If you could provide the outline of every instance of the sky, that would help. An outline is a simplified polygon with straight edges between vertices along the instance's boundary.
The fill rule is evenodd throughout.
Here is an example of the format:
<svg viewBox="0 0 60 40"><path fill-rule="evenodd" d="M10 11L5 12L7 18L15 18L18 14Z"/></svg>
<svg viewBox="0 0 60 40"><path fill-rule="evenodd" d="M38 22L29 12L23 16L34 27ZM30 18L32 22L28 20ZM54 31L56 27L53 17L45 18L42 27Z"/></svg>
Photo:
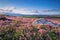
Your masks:
<svg viewBox="0 0 60 40"><path fill-rule="evenodd" d="M35 15L60 15L60 0L0 0L0 13L5 12L3 13L8 13L6 12L11 13L24 14Z"/></svg>

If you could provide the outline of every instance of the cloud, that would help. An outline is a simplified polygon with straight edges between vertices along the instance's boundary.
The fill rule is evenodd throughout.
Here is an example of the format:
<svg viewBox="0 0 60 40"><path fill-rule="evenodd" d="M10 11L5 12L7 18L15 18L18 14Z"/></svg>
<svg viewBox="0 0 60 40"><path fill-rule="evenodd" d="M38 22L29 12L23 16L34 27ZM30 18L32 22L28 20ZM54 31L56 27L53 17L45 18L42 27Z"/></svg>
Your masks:
<svg viewBox="0 0 60 40"><path fill-rule="evenodd" d="M45 12L59 12L60 10L60 9L54 8L56 9L49 9L42 11Z"/></svg>
<svg viewBox="0 0 60 40"><path fill-rule="evenodd" d="M0 12L6 12L4 13L10 12L14 11L12 10L16 8L12 7L3 7L5 8L0 8Z"/></svg>
<svg viewBox="0 0 60 40"><path fill-rule="evenodd" d="M19 8L19 9L15 7L6 7L4 8L0 8L0 13L11 13L20 14L33 15L60 15L60 9L50 9L40 10L36 10L24 8Z"/></svg>
<svg viewBox="0 0 60 40"><path fill-rule="evenodd" d="M41 12L43 12L47 14L54 15L60 15L60 9L54 8L56 9L46 9Z"/></svg>
<svg viewBox="0 0 60 40"><path fill-rule="evenodd" d="M24 8L17 9L16 7L7 7L5 8L0 8L0 12L9 13L9 12L12 13L24 14L29 14L30 15L35 14L40 12L37 10L32 10Z"/></svg>

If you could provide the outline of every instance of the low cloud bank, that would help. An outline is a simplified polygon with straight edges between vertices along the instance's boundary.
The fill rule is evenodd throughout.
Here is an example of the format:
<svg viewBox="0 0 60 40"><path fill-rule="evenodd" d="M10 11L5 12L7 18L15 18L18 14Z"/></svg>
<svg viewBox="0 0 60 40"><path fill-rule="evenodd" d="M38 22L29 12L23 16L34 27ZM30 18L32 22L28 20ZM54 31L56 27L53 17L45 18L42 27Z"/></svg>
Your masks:
<svg viewBox="0 0 60 40"><path fill-rule="evenodd" d="M3 8L0 8L0 14L3 13L13 13L20 14L33 15L60 15L60 9L52 9L40 10L35 10L31 9L31 10L26 8L22 8L18 9L15 7L7 7Z"/></svg>

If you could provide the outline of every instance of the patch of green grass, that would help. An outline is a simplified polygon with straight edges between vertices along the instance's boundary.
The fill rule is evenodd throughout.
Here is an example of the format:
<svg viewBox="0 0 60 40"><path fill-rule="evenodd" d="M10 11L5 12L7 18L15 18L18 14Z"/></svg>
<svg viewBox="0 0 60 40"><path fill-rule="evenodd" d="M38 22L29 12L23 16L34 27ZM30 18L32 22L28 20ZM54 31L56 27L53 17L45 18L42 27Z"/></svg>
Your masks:
<svg viewBox="0 0 60 40"><path fill-rule="evenodd" d="M50 32L48 33L52 40L57 40L57 38L55 34L52 32Z"/></svg>

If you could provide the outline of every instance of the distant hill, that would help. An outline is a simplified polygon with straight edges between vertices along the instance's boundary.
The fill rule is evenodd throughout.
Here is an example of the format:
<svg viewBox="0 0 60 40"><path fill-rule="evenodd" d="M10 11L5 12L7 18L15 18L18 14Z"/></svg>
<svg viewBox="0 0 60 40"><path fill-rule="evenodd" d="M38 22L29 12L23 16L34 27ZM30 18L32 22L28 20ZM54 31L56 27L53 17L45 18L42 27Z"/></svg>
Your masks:
<svg viewBox="0 0 60 40"><path fill-rule="evenodd" d="M48 17L57 18L55 17L60 18L60 15L27 15L15 13L7 13L5 14L0 14L1 15L13 16L17 16L28 17L33 18L31 17L36 18L41 18Z"/></svg>

